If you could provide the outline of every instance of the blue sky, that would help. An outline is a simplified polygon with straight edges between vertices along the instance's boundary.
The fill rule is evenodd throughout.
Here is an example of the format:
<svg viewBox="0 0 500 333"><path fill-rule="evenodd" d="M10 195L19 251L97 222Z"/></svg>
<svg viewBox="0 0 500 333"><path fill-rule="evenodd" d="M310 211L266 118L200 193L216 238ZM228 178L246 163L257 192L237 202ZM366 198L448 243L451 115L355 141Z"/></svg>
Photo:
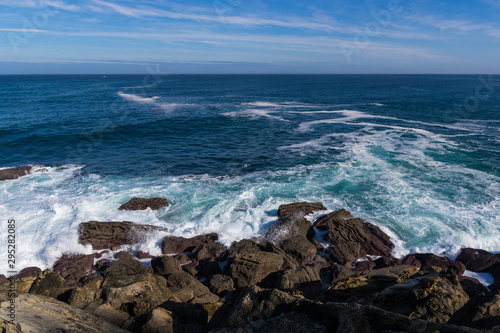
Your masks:
<svg viewBox="0 0 500 333"><path fill-rule="evenodd" d="M152 70L163 73L422 73L500 73L500 0L461 1L457 0L392 0L382 1L364 0L358 1L316 0L284 1L271 0L141 1L94 0L82 1L56 0L0 0L0 74L143 73Z"/></svg>

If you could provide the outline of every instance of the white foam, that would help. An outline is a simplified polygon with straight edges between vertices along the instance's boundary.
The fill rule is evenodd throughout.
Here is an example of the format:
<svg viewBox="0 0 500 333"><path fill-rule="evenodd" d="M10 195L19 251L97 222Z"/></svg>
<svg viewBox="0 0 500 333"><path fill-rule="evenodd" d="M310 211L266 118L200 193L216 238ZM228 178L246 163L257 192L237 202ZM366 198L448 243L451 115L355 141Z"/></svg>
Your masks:
<svg viewBox="0 0 500 333"><path fill-rule="evenodd" d="M494 278L492 274L488 273L478 273L467 270L463 273L464 276L476 279L482 284L486 287L491 286L494 282Z"/></svg>
<svg viewBox="0 0 500 333"><path fill-rule="evenodd" d="M287 122L289 121L281 117L272 115L272 113L278 112L277 111L261 109L247 109L242 111L226 112L222 115L235 117L242 116L247 117L251 119L266 118Z"/></svg>
<svg viewBox="0 0 500 333"><path fill-rule="evenodd" d="M155 104L155 101L160 98L159 96L155 96L150 98L142 97L137 95L124 93L125 92L118 92L117 94L121 97L127 100L132 101L137 103L146 104Z"/></svg>
<svg viewBox="0 0 500 333"><path fill-rule="evenodd" d="M193 107L198 106L195 104L184 104L174 103L158 102L161 98L160 96L148 97L143 97L138 95L125 93L123 92L118 92L117 94L126 100L136 103L140 104L151 105L161 109L167 112L171 112L179 108L188 107Z"/></svg>

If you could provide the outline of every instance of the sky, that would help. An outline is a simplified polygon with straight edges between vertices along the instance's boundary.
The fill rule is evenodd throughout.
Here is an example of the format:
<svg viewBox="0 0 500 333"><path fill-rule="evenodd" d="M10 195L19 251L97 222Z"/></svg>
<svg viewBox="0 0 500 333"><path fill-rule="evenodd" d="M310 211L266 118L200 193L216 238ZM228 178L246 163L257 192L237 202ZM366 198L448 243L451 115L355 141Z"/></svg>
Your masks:
<svg viewBox="0 0 500 333"><path fill-rule="evenodd" d="M384 73L399 74L500 74L500 0L394 0L374 1L302 0L298 1L252 0L131 1L127 0L0 0L0 74L141 74L145 73L168 74L376 74Z"/></svg>

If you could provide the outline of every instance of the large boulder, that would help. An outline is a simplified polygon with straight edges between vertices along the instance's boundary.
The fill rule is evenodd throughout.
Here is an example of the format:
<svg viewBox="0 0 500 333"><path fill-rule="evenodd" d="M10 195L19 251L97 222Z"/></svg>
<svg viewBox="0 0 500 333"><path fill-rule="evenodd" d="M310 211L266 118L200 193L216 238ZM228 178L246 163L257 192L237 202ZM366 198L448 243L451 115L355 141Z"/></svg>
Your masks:
<svg viewBox="0 0 500 333"><path fill-rule="evenodd" d="M127 210L131 211L140 210L145 210L149 208L153 210L157 210L161 208L169 206L167 199L163 198L156 197L152 198L142 198L134 197L127 202L123 204L119 207L119 210Z"/></svg>
<svg viewBox="0 0 500 333"><path fill-rule="evenodd" d="M56 298L67 290L69 289L66 282L60 274L52 271L48 269L46 269L37 277L31 286L29 293L42 295L51 297Z"/></svg>
<svg viewBox="0 0 500 333"><path fill-rule="evenodd" d="M127 244L134 244L140 242L149 236L149 234L159 231L168 231L168 229L149 225L142 225L131 222L103 222L92 221L81 223L79 229L79 243L92 245L92 249L109 249L116 246Z"/></svg>
<svg viewBox="0 0 500 333"><path fill-rule="evenodd" d="M347 210L339 210L331 213L318 219L315 223L314 226L322 230L328 230L327 234L325 235L325 239L335 245L345 242L356 242L360 244L360 256L371 255L390 257L390 253L394 246L389 236L376 226L370 223L357 218L352 218L352 215Z"/></svg>
<svg viewBox="0 0 500 333"><path fill-rule="evenodd" d="M329 256L332 261L340 265L350 265L357 260L360 256L361 248L361 243L354 241L339 241L334 245L328 247L325 251Z"/></svg>
<svg viewBox="0 0 500 333"><path fill-rule="evenodd" d="M493 293L495 294L476 295L476 299L472 300L470 304L461 311L457 313L454 317L450 319L450 323L459 325L463 325L485 330L490 330L495 326L500 326L500 292Z"/></svg>
<svg viewBox="0 0 500 333"><path fill-rule="evenodd" d="M315 298L321 294L322 285L320 277L317 271L311 266L304 266L294 269L289 269L278 272L276 277L274 279L274 288L281 290L290 292L297 291L301 291L309 298Z"/></svg>
<svg viewBox="0 0 500 333"><path fill-rule="evenodd" d="M171 312L167 310L160 308L155 308L147 315L146 323L142 326L141 333L173 333L174 331L173 324L174 326L174 319Z"/></svg>
<svg viewBox="0 0 500 333"><path fill-rule="evenodd" d="M142 262L132 259L128 257L123 257L123 258L115 261L104 271L104 275L113 274L130 274L128 275L137 274L144 274L153 273L153 269L151 267L145 266Z"/></svg>
<svg viewBox="0 0 500 333"><path fill-rule="evenodd" d="M179 261L175 258L170 256L162 256L160 257L156 257L151 260L151 266L154 272L154 274L162 275L163 276L174 273L175 272L180 270L181 268Z"/></svg>
<svg viewBox="0 0 500 333"><path fill-rule="evenodd" d="M428 275L422 272L403 282L389 287L377 294L373 299L372 304L381 308L400 314L414 318L424 319L442 324L446 324L453 314L463 307L469 300L468 296L461 286L456 275L452 274L442 273L435 271L429 271Z"/></svg>
<svg viewBox="0 0 500 333"><path fill-rule="evenodd" d="M59 273L66 281L68 285L76 285L80 279L84 277L92 269L94 262L95 254L88 255L80 254L65 254L55 262L53 267L53 271Z"/></svg>
<svg viewBox="0 0 500 333"><path fill-rule="evenodd" d="M71 306L47 296L28 294L23 294L16 297L16 304L21 306L16 306L16 315L15 324L9 327L6 323L2 323L2 320L10 321L7 316L5 309L10 303L5 302L0 305L0 326L8 332L82 332L125 333L128 332L93 314Z"/></svg>
<svg viewBox="0 0 500 333"><path fill-rule="evenodd" d="M275 243L279 243L284 240L296 236L303 236L309 238L314 237L315 233L310 221L303 217L316 211L325 210L326 208L320 203L297 202L292 204L282 205L279 207L278 212L279 219L273 224L267 232L265 237L269 240Z"/></svg>
<svg viewBox="0 0 500 333"><path fill-rule="evenodd" d="M173 294L175 296L182 302L201 303L201 304L219 301L218 296L210 292L209 289L190 274L183 271L178 271L166 276L166 284Z"/></svg>
<svg viewBox="0 0 500 333"><path fill-rule="evenodd" d="M221 274L217 274L212 276L209 280L209 287L211 292L220 296L222 296L229 291L234 289L234 282L231 277Z"/></svg>
<svg viewBox="0 0 500 333"><path fill-rule="evenodd" d="M426 253L424 254L418 253L410 255L403 259L403 262L407 261L406 262L414 260L420 263L420 267L425 268L434 267L438 267L445 270L450 270L459 276L463 274L465 270L464 264L458 261L451 260L446 257L442 257L431 253Z"/></svg>
<svg viewBox="0 0 500 333"><path fill-rule="evenodd" d="M186 251L189 252L193 250L196 246L205 243L214 242L218 239L218 235L214 233L209 234L201 235L190 238L179 237L173 236L167 236L163 239L162 244L162 254L178 254Z"/></svg>

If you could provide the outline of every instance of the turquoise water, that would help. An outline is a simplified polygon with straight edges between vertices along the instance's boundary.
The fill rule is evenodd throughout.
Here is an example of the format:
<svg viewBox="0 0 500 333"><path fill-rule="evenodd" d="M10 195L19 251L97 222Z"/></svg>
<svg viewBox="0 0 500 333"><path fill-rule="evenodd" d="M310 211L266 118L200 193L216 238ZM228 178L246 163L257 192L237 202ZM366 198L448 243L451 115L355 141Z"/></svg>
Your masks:
<svg viewBox="0 0 500 333"><path fill-rule="evenodd" d="M188 236L206 232L218 232L223 242L264 234L276 217L276 209L281 204L300 200L321 201L331 209L347 208L358 216L375 223L391 234L398 244L395 255L418 251L445 252L452 257L463 246L479 247L492 251L500 251L500 151L499 138L500 116L500 78L495 76L340 75L310 76L113 76L0 76L0 168L29 164L44 164L48 169L16 180L0 182L0 217L16 219L18 228L19 267L33 265L47 267L63 252L92 252L76 242L79 222L93 220L124 220L168 226L173 234ZM169 208L155 212L123 212L116 209L132 196L165 196L172 204ZM164 234L157 234L137 247L155 254L160 254L159 243Z"/></svg>

